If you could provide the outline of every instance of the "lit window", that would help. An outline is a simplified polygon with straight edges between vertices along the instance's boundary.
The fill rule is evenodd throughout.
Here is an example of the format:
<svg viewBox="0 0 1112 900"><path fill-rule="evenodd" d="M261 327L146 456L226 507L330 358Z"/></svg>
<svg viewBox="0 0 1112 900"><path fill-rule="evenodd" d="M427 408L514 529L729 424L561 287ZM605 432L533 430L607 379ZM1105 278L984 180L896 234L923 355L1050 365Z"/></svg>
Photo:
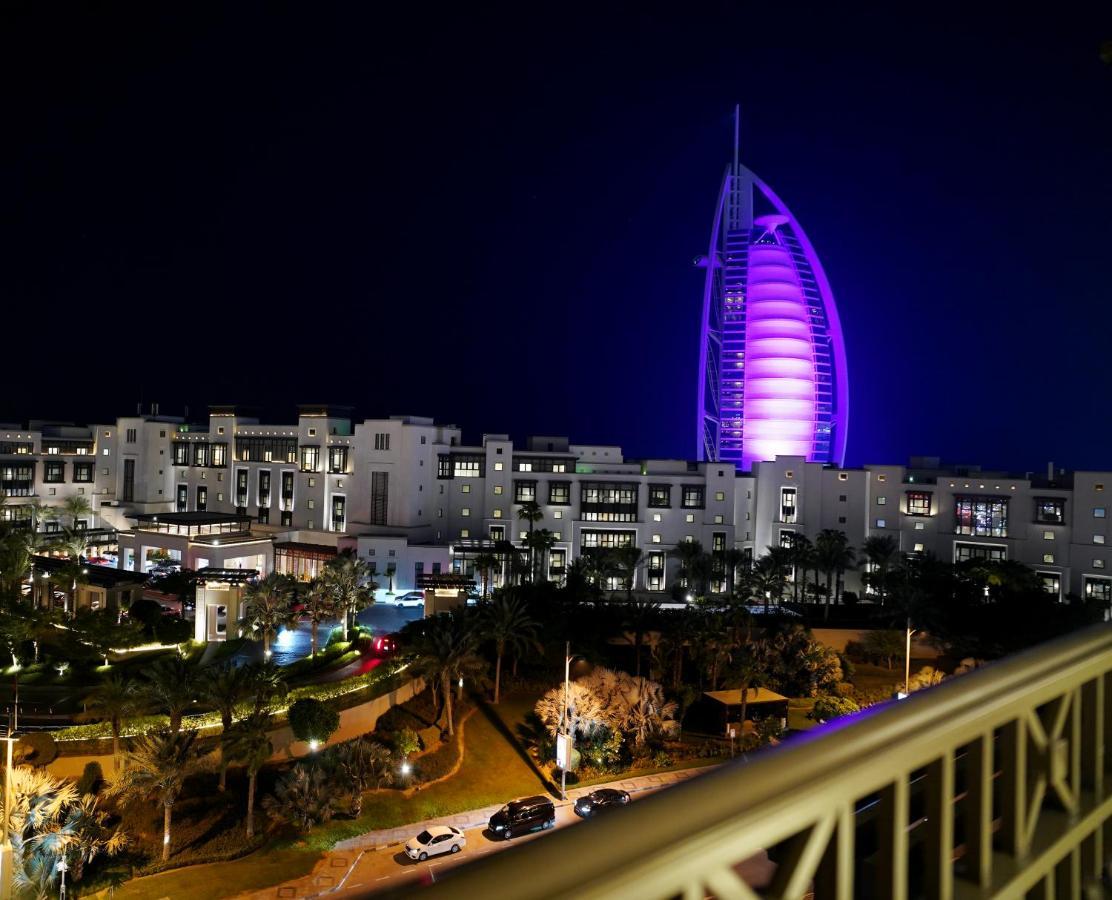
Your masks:
<svg viewBox="0 0 1112 900"><path fill-rule="evenodd" d="M880 483L886 482L886 474L878 474L877 477L878 482L882 482Z"/></svg>
<svg viewBox="0 0 1112 900"><path fill-rule="evenodd" d="M1054 564L1054 554L1050 553L1044 553L1043 556L1043 562L1047 564Z"/></svg>
<svg viewBox="0 0 1112 900"><path fill-rule="evenodd" d="M886 505L887 499L885 496L877 496L876 501L877 505Z"/></svg>
<svg viewBox="0 0 1112 900"><path fill-rule="evenodd" d="M848 473L840 472L838 475L838 480L843 481L848 481Z"/></svg>
<svg viewBox="0 0 1112 900"><path fill-rule="evenodd" d="M651 539L652 543L657 544L661 543L662 539L660 534L653 534Z"/></svg>
<svg viewBox="0 0 1112 900"><path fill-rule="evenodd" d="M528 535L528 532L523 530L519 532L519 540L523 541L527 539Z"/></svg>
<svg viewBox="0 0 1112 900"><path fill-rule="evenodd" d="M1105 544L1105 536L1102 534L1097 534L1093 536L1093 543L1096 544L1101 545Z"/></svg>
<svg viewBox="0 0 1112 900"><path fill-rule="evenodd" d="M715 491L715 501L725 501L725 491Z"/></svg>
<svg viewBox="0 0 1112 900"><path fill-rule="evenodd" d="M925 546L923 543L915 543L913 552L920 553L924 552Z"/></svg>
<svg viewBox="0 0 1112 900"><path fill-rule="evenodd" d="M792 470L789 470L785 471L785 477L788 479L793 479L794 477L794 473Z"/></svg>
<svg viewBox="0 0 1112 900"><path fill-rule="evenodd" d="M315 508L315 501L312 499L307 499L307 508L311 509ZM218 493L218 499L222 499L222 495Z"/></svg>
<svg viewBox="0 0 1112 900"><path fill-rule="evenodd" d="M494 463L494 471L503 471L503 462L498 461Z"/></svg>
<svg viewBox="0 0 1112 900"><path fill-rule="evenodd" d="M693 514L689 513L685 515L685 523L694 523L695 519Z"/></svg>
<svg viewBox="0 0 1112 900"><path fill-rule="evenodd" d="M1043 540L1051 541L1055 539L1054 531L1043 531Z"/></svg>
<svg viewBox="0 0 1112 900"><path fill-rule="evenodd" d="M1105 518L1106 514L1106 509L1103 507L1095 507L1093 510L1093 514L1094 518Z"/></svg>
<svg viewBox="0 0 1112 900"><path fill-rule="evenodd" d="M461 493L470 493L470 484L466 483L462 483L460 487Z"/></svg>
<svg viewBox="0 0 1112 900"><path fill-rule="evenodd" d="M724 517L721 515L714 515L714 524L724 524Z"/></svg>
<svg viewBox="0 0 1112 900"><path fill-rule="evenodd" d="M661 522L662 520L662 515L659 513L654 513L653 516L653 521L656 522Z"/></svg>
<svg viewBox="0 0 1112 900"><path fill-rule="evenodd" d="M1101 569L1105 568L1105 561L1102 559L1094 559L1091 566L1095 569Z"/></svg>
<svg viewBox="0 0 1112 900"><path fill-rule="evenodd" d="M466 517L470 517L470 508L465 507L461 509L461 516Z"/></svg>
<svg viewBox="0 0 1112 900"><path fill-rule="evenodd" d="M503 485L495 485L493 492L496 495L503 495Z"/></svg>
<svg viewBox="0 0 1112 900"><path fill-rule="evenodd" d="M502 517L502 509L494 509L492 513L492 517L498 519Z"/></svg>
<svg viewBox="0 0 1112 900"><path fill-rule="evenodd" d="M886 528L886 520L882 518L875 519L875 528Z"/></svg>
<svg viewBox="0 0 1112 900"><path fill-rule="evenodd" d="M553 518L558 519L562 519L562 510L557 509L553 511Z"/></svg>
<svg viewBox="0 0 1112 900"><path fill-rule="evenodd" d="M315 437L316 435L316 429L314 428L309 428L308 431L308 436L311 437Z"/></svg>
<svg viewBox="0 0 1112 900"><path fill-rule="evenodd" d="M914 526L915 530L919 530L920 531L925 530L925 523L921 522L915 522Z"/></svg>
<svg viewBox="0 0 1112 900"><path fill-rule="evenodd" d="M557 541L562 540L562 532L556 531L552 533L553 540Z"/></svg>
<svg viewBox="0 0 1112 900"><path fill-rule="evenodd" d="M469 530L467 529L461 529L460 534L461 538L468 538L470 534Z"/></svg>

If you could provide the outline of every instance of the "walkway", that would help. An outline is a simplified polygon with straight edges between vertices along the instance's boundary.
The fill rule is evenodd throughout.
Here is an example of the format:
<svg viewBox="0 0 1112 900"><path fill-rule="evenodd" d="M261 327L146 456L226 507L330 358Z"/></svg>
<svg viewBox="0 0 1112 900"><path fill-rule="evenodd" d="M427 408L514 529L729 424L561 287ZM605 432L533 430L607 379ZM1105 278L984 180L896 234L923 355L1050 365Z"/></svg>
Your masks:
<svg viewBox="0 0 1112 900"><path fill-rule="evenodd" d="M237 900L277 900L281 898L310 898L356 890L364 894L371 885L359 877L359 883L353 882L352 873L368 853L395 848L423 829L434 824L453 825L464 831L485 826L491 815L501 807L496 805L395 828L369 832L354 838L337 843L334 849L326 853L309 874L303 877L257 891L238 895ZM643 776L636 776L605 784L568 790L568 800L556 803L562 822L568 824L575 819L569 812L577 798L601 787L623 789L634 795L670 786L707 771L709 766ZM399 877L415 877L418 872L404 869L399 865ZM519 839L512 844L500 842L499 847L511 846L521 843ZM393 867L392 856L381 861Z"/></svg>

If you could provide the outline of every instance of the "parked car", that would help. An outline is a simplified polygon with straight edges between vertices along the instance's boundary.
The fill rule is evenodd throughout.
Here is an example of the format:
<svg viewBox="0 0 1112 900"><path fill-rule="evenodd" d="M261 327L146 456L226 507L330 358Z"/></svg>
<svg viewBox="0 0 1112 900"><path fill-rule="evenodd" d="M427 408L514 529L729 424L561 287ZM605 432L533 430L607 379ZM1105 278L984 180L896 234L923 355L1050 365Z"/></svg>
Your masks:
<svg viewBox="0 0 1112 900"><path fill-rule="evenodd" d="M373 638L372 645L374 653L379 656L386 656L396 652L397 648L396 637L392 634L378 635Z"/></svg>
<svg viewBox="0 0 1112 900"><path fill-rule="evenodd" d="M625 805L630 802L630 795L624 790L604 788L593 791L589 794L579 798L574 805L575 812L583 818L588 818L606 809Z"/></svg>
<svg viewBox="0 0 1112 900"><path fill-rule="evenodd" d="M508 839L519 835L553 827L555 823L555 808L552 800L543 796L535 796L509 802L489 819L489 830L495 837Z"/></svg>
<svg viewBox="0 0 1112 900"><path fill-rule="evenodd" d="M411 591L404 594L396 595L393 602L396 607L416 607L424 605L424 592L420 591Z"/></svg>
<svg viewBox="0 0 1112 900"><path fill-rule="evenodd" d="M447 853L458 853L466 844L465 834L460 829L450 826L433 826L422 831L405 843L405 851L408 857L414 860L423 861L432 856Z"/></svg>

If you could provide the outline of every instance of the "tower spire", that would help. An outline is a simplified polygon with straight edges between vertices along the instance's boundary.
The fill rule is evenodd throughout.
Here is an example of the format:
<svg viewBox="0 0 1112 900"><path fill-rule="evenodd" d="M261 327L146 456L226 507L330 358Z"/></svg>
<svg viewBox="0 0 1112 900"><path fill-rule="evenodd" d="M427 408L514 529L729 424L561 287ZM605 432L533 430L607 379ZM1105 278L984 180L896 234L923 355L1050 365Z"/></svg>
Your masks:
<svg viewBox="0 0 1112 900"><path fill-rule="evenodd" d="M739 172L739 142L740 120L740 104L735 104L734 124L733 163L732 175L737 176Z"/></svg>

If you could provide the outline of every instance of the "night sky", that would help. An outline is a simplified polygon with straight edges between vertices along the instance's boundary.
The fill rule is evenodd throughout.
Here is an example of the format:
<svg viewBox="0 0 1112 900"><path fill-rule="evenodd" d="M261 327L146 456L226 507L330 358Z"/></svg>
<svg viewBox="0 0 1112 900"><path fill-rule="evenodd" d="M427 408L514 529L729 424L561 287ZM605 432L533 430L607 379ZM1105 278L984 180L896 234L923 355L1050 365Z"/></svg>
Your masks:
<svg viewBox="0 0 1112 900"><path fill-rule="evenodd" d="M837 5L745 4L588 6L380 4L222 5L74 5L6 4L0 23L4 67L0 287L8 377L0 420L46 417L104 420L134 411L138 399L199 419L210 402L251 404L272 421L292 421L296 402L346 402L361 416L416 413L461 425L469 442L486 432L569 434L577 442L620 443L631 456L694 455L697 343L703 272L691 264L706 248L717 189L730 153L732 105L742 104L742 157L794 210L827 268L846 334L850 374L849 463L901 462L914 453L1016 469L1112 467L1112 68L1100 60L1100 42L1112 38L1112 3L1041 5L1038 17L918 4L919 19Z"/></svg>

